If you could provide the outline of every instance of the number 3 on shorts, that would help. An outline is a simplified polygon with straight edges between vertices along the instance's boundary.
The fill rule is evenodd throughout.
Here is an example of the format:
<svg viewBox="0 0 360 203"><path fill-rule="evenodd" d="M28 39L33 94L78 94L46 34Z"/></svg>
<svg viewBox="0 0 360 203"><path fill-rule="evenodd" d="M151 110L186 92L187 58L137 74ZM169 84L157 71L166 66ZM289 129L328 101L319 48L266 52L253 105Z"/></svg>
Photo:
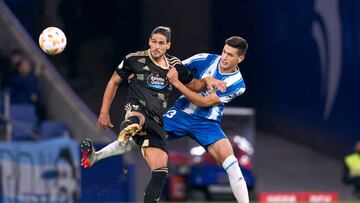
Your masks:
<svg viewBox="0 0 360 203"><path fill-rule="evenodd" d="M177 113L176 110L170 110L166 112L165 116L169 118L171 118Z"/></svg>

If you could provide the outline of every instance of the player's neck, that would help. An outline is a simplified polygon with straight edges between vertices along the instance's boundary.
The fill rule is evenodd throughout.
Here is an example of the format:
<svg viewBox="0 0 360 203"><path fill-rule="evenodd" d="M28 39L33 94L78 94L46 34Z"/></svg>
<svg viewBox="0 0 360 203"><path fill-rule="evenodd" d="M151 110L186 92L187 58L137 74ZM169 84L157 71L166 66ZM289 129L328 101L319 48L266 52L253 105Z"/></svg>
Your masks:
<svg viewBox="0 0 360 203"><path fill-rule="evenodd" d="M236 66L227 68L223 67L220 66L221 73L232 73L237 71L238 70Z"/></svg>
<svg viewBox="0 0 360 203"><path fill-rule="evenodd" d="M155 58L152 55L150 51L149 52L149 56L153 63L158 66L162 68L163 69L169 69L169 64L167 58L166 59L165 55Z"/></svg>

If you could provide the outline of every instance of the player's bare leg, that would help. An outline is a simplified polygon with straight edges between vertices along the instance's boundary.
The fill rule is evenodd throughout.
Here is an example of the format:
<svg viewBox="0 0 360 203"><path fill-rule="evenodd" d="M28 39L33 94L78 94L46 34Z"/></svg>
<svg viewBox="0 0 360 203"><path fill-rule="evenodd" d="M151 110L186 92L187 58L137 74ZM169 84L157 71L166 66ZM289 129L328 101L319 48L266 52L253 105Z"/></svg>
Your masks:
<svg viewBox="0 0 360 203"><path fill-rule="evenodd" d="M238 203L249 203L249 199L248 192L245 180L242 173L237 159L234 155L233 150L231 144L227 138L223 138L210 145L208 149L209 154L219 163L223 166L228 175L229 181L234 195Z"/></svg>
<svg viewBox="0 0 360 203"><path fill-rule="evenodd" d="M134 148L138 147L137 146L132 138L131 138L126 142L118 142L117 140L109 144L100 150L96 151L90 139L88 138L82 142L81 147L82 157L81 161L81 165L85 168L91 167L94 164L98 161L112 156L121 155L130 151Z"/></svg>
<svg viewBox="0 0 360 203"><path fill-rule="evenodd" d="M167 173L168 173L167 163L168 161L168 156L166 152L158 148L150 147L143 147L142 150L143 156L146 161L152 172L152 176L150 181L148 184L144 194L144 203L155 203L159 201L164 185Z"/></svg>

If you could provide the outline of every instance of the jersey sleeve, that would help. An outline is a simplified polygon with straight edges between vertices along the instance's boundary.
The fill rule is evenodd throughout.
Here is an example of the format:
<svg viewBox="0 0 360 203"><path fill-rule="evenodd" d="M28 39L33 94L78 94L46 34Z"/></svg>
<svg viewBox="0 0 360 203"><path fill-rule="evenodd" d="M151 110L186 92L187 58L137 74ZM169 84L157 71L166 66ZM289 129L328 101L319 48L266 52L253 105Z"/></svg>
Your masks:
<svg viewBox="0 0 360 203"><path fill-rule="evenodd" d="M228 86L225 92L221 92L220 90L217 90L216 93L218 96L222 104L228 103L238 96L244 93L246 88L245 85L244 81L240 73L240 77L242 78L236 77L230 77L224 80L227 82Z"/></svg>
<svg viewBox="0 0 360 203"><path fill-rule="evenodd" d="M180 64L175 65L175 67L178 72L178 76L180 81L184 84L186 84L192 81L194 77L193 73L187 69L186 70L185 66L180 63Z"/></svg>
<svg viewBox="0 0 360 203"><path fill-rule="evenodd" d="M168 56L170 57L169 60L170 66L175 67L178 73L179 80L183 83L186 84L192 81L194 77L193 73L187 69L185 67L182 63L177 57L171 56L172 57Z"/></svg>
<svg viewBox="0 0 360 203"><path fill-rule="evenodd" d="M129 64L129 58L125 58L118 66L116 69L116 73L122 78L124 79L125 78L129 78L127 77L133 73L133 71L130 65Z"/></svg>

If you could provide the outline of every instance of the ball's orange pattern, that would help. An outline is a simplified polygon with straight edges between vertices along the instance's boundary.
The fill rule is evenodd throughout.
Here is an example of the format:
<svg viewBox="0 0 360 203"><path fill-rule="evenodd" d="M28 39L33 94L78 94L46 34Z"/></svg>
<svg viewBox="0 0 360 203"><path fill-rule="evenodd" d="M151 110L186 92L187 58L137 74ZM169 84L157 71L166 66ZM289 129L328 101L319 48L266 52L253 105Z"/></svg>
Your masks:
<svg viewBox="0 0 360 203"><path fill-rule="evenodd" d="M42 31L42 32L39 37L39 45L42 50L46 53L50 55L55 55L60 53L65 49L67 42L67 40L65 35L59 28L53 27L49 27Z"/></svg>

